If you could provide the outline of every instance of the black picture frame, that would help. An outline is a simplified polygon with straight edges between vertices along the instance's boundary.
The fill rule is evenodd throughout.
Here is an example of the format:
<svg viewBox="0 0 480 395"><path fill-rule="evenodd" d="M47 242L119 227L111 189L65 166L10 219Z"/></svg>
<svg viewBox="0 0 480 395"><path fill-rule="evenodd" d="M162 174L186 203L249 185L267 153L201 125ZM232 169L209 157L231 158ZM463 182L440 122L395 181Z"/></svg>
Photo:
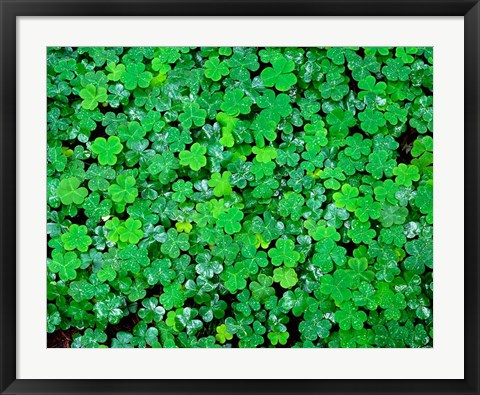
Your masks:
<svg viewBox="0 0 480 395"><path fill-rule="evenodd" d="M0 118L1 123L0 136L0 252L1 260L0 271L1 290L0 313L0 390L2 394L213 394L355 394L359 393L432 394L480 394L479 370L479 303L480 295L478 261L479 242L478 237L479 161L479 113L480 5L478 1L445 0L397 1L371 0L301 0L259 1L221 0L179 0L175 1L147 0L101 1L77 0L68 1L48 0L36 0L24 1L0 0L1 31L0 64ZM465 372L464 380L321 380L241 380L230 380L222 384L205 380L16 380L16 286L15 282L16 240L16 116L16 17L21 16L110 16L141 16L145 15L172 16L298 16L307 15L330 16L463 16L465 24L464 38L465 62L465 183L465 249Z"/></svg>

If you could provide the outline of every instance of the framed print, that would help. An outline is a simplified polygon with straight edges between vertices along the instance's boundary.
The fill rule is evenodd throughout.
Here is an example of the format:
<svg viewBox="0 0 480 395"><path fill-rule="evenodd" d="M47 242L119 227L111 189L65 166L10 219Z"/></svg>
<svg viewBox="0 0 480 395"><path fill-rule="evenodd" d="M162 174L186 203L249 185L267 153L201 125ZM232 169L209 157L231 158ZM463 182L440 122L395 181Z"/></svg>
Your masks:
<svg viewBox="0 0 480 395"><path fill-rule="evenodd" d="M370 392L433 393L478 393L477 191L478 167L478 71L479 6L477 2L277 2L96 2L1 2L2 28L2 200L2 314L1 393L347 393Z"/></svg>

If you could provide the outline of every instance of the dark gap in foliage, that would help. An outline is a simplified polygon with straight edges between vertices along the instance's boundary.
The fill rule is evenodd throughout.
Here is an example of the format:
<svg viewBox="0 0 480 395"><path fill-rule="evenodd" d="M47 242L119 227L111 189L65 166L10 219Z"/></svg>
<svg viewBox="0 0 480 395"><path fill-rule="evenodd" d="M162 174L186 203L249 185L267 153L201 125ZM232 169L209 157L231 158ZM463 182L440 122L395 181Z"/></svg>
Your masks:
<svg viewBox="0 0 480 395"><path fill-rule="evenodd" d="M125 332L132 333L135 326L140 320L137 313L130 313L121 319L119 323L114 325L112 324L108 324L105 330L105 334L106 333L110 342L117 336L118 332Z"/></svg>
<svg viewBox="0 0 480 395"><path fill-rule="evenodd" d="M71 344L73 340L73 336L78 333L80 335L81 331L73 327L66 330L62 330L60 329L52 333L47 333L47 348L70 348Z"/></svg>
<svg viewBox="0 0 480 395"><path fill-rule="evenodd" d="M408 125L407 131L398 138L399 142L399 147L400 155L397 159L397 163L404 163L409 164L413 158L411 154L411 150L413 146L414 141L416 140L419 135L418 131L414 128Z"/></svg>
<svg viewBox="0 0 480 395"><path fill-rule="evenodd" d="M299 340L300 342L301 334L299 330L299 326L302 321L301 317L297 317L291 314L289 322L286 324L287 330L287 331L290 335L288 339L286 344L283 346L280 345L279 347L288 348L293 347Z"/></svg>

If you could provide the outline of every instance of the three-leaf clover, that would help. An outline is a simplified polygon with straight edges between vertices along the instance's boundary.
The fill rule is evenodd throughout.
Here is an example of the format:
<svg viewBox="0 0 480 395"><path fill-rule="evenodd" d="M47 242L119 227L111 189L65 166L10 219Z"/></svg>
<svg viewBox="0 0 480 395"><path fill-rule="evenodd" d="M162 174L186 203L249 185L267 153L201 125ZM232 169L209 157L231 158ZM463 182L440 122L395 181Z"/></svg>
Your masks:
<svg viewBox="0 0 480 395"><path fill-rule="evenodd" d="M138 195L138 189L135 187L136 181L134 177L121 173L116 179L116 184L111 185L108 190L111 197L114 202L123 203L133 203Z"/></svg>
<svg viewBox="0 0 480 395"><path fill-rule="evenodd" d="M327 338L330 333L332 327L332 323L328 320L324 318L323 312L316 310L318 311L310 311L306 312L304 316L305 320L299 324L299 331L307 340L314 341L319 338Z"/></svg>
<svg viewBox="0 0 480 395"><path fill-rule="evenodd" d="M275 247L269 250L268 254L271 259L273 265L279 266L283 263L286 267L296 267L300 258L300 253L294 250L295 246L293 240L285 239L281 238L276 241Z"/></svg>
<svg viewBox="0 0 480 395"><path fill-rule="evenodd" d="M288 289L294 286L298 282L298 278L294 268L284 266L274 269L273 274L273 279L275 282L279 282L282 288Z"/></svg>
<svg viewBox="0 0 480 395"><path fill-rule="evenodd" d="M202 167L206 166L207 162L205 155L206 151L205 147L198 143L194 143L190 148L190 150L184 150L180 152L179 156L180 160L180 164L183 166L189 166L192 170L197 171Z"/></svg>
<svg viewBox="0 0 480 395"><path fill-rule="evenodd" d="M166 241L162 244L161 249L162 252L172 258L178 258L181 251L186 251L190 248L189 238L188 234L184 233L179 233L174 229L169 229L167 233L167 237Z"/></svg>
<svg viewBox="0 0 480 395"><path fill-rule="evenodd" d="M367 320L367 316L365 312L357 309L351 301L342 304L341 309L335 312L335 321L339 323L339 325L342 330L350 330L350 328L357 330L362 329L366 320Z"/></svg>
<svg viewBox="0 0 480 395"><path fill-rule="evenodd" d="M224 61L220 61L218 57L213 57L205 62L205 76L215 81L219 81L222 77L229 74L229 70L228 66Z"/></svg>
<svg viewBox="0 0 480 395"><path fill-rule="evenodd" d="M56 192L62 203L66 205L69 205L73 203L78 205L82 204L85 198L88 194L88 190L85 188L80 186L81 183L79 179L75 177L72 177L61 180L57 189L56 188Z"/></svg>
<svg viewBox="0 0 480 395"><path fill-rule="evenodd" d="M413 181L418 181L420 178L419 170L416 166L412 165L407 165L401 162L397 167L393 168L392 173L396 176L395 181L398 185L403 186L411 186Z"/></svg>
<svg viewBox="0 0 480 395"><path fill-rule="evenodd" d="M145 65L142 63L130 63L126 65L126 71L120 76L120 80L125 84L125 88L129 90L134 90L138 86L142 88L145 88L149 86L153 76L149 71L145 71Z"/></svg>
<svg viewBox="0 0 480 395"><path fill-rule="evenodd" d="M341 188L341 192L336 192L333 194L333 198L337 207L341 208L345 208L351 212L355 211L357 204L359 192L357 188L352 186L348 184L344 184Z"/></svg>
<svg viewBox="0 0 480 395"><path fill-rule="evenodd" d="M228 171L224 171L221 176L218 172L212 174L211 178L208 182L209 187L214 187L214 195L218 197L230 195L232 191L232 187L230 181L232 174Z"/></svg>
<svg viewBox="0 0 480 395"><path fill-rule="evenodd" d="M335 271L333 275L327 275L323 276L320 282L320 289L321 293L329 295L338 303L341 303L350 299L352 295L350 288L353 283L353 277L348 271L340 269L340 270Z"/></svg>
<svg viewBox="0 0 480 395"><path fill-rule="evenodd" d="M361 129L371 135L377 133L379 130L379 128L385 126L386 121L383 115L380 111L374 110L368 107L366 110L358 114L358 117L361 122L360 125Z"/></svg>
<svg viewBox="0 0 480 395"><path fill-rule="evenodd" d="M98 160L101 165L106 165L113 166L117 161L117 155L122 151L123 147L121 143L119 138L115 136L110 136L107 140L102 137L97 138L94 142L91 147L92 152L98 155Z"/></svg>
<svg viewBox="0 0 480 395"><path fill-rule="evenodd" d="M426 267L433 268L433 250L432 241L425 238L421 238L416 240L410 241L406 243L405 248L409 256L405 260L404 264L406 269L415 273L420 274L424 273Z"/></svg>
<svg viewBox="0 0 480 395"><path fill-rule="evenodd" d="M199 104L194 102L186 102L183 107L183 113L179 115L179 119L181 122L182 126L188 129L194 125L198 127L203 126L205 122L205 119L207 114L205 110L201 109Z"/></svg>
<svg viewBox="0 0 480 395"><path fill-rule="evenodd" d="M237 233L241 230L241 226L240 222L244 216L242 212L236 207L231 207L226 213L222 213L218 216L217 225L223 228L227 234L233 235L231 234Z"/></svg>
<svg viewBox="0 0 480 395"><path fill-rule="evenodd" d="M69 252L63 253L55 249L52 253L52 260L48 266L49 270L54 273L58 273L61 280L64 281L74 280L77 275L76 269L80 267L82 262L77 256L75 252Z"/></svg>
<svg viewBox="0 0 480 395"><path fill-rule="evenodd" d="M275 294L274 288L272 287L273 281L272 277L268 276L264 274L259 274L257 280L250 283L249 287L252 292L252 296L258 301L262 303L266 301L267 299Z"/></svg>
<svg viewBox="0 0 480 395"><path fill-rule="evenodd" d="M159 300L162 305L166 310L170 310L175 307L176 308L182 307L184 302L186 299L184 291L179 283L174 282L164 288L163 292L160 296Z"/></svg>
<svg viewBox="0 0 480 395"><path fill-rule="evenodd" d="M80 91L80 96L83 100L82 103L82 107L87 110L94 110L97 108L98 104L106 101L108 97L107 94L107 89L102 87L96 87L92 84L88 84L85 88Z"/></svg>
<svg viewBox="0 0 480 395"><path fill-rule="evenodd" d="M214 347L432 347L433 319L433 92L433 49L429 47L294 47L276 48L234 47L49 47L47 53L47 233L49 256L47 260L47 332L73 330L71 347L165 348Z"/></svg>
<svg viewBox="0 0 480 395"><path fill-rule="evenodd" d="M352 241L357 244L362 243L369 244L376 235L375 229L371 229L369 221L363 222L356 220L352 220L352 228L347 232Z"/></svg>
<svg viewBox="0 0 480 395"><path fill-rule="evenodd" d="M70 226L68 231L61 236L61 241L62 239L64 249L68 251L77 249L82 252L87 252L88 248L92 242L92 239L87 235L88 231L87 227L83 225L78 225L74 224Z"/></svg>
<svg viewBox="0 0 480 395"><path fill-rule="evenodd" d="M275 86L276 89L280 91L286 91L293 85L297 82L297 78L294 73L291 72L295 69L295 64L293 61L282 56L280 56L270 62L272 63L272 67L267 67L261 72L261 76L264 86L269 87Z"/></svg>
<svg viewBox="0 0 480 395"><path fill-rule="evenodd" d="M250 112L250 108L253 103L252 99L244 94L242 90L237 88L231 91L229 91L225 94L223 102L221 106L222 111L231 116L236 116L240 114L247 114Z"/></svg>
<svg viewBox="0 0 480 395"><path fill-rule="evenodd" d="M232 266L228 267L222 274L221 276L224 281L225 286L231 293L235 293L239 290L245 288L247 284L246 277L247 279L249 273L247 268L244 262L239 262Z"/></svg>
<svg viewBox="0 0 480 395"><path fill-rule="evenodd" d="M125 72L126 69L124 64L117 64L114 62L109 62L105 69L111 73L107 74L107 78L111 81L119 81Z"/></svg>
<svg viewBox="0 0 480 395"><path fill-rule="evenodd" d="M128 145L141 140L145 136L146 132L145 128L136 121L132 121L127 124L119 126L117 132L118 135L122 141L126 141Z"/></svg>
<svg viewBox="0 0 480 395"><path fill-rule="evenodd" d="M140 220L136 220L132 218L128 218L119 229L118 233L120 241L125 242L132 244L137 244L144 234L142 230L142 223Z"/></svg>

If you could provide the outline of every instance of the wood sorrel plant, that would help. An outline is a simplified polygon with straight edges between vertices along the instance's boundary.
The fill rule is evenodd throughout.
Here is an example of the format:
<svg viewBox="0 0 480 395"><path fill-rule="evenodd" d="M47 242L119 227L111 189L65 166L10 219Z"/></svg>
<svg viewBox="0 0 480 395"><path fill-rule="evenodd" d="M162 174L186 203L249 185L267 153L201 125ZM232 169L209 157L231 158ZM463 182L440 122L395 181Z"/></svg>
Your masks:
<svg viewBox="0 0 480 395"><path fill-rule="evenodd" d="M433 143L432 106L433 48L402 47L262 48L114 47L55 48L47 50L48 136L48 189L47 328L51 346L59 334L68 340L61 346L82 347L432 347Z"/></svg>

